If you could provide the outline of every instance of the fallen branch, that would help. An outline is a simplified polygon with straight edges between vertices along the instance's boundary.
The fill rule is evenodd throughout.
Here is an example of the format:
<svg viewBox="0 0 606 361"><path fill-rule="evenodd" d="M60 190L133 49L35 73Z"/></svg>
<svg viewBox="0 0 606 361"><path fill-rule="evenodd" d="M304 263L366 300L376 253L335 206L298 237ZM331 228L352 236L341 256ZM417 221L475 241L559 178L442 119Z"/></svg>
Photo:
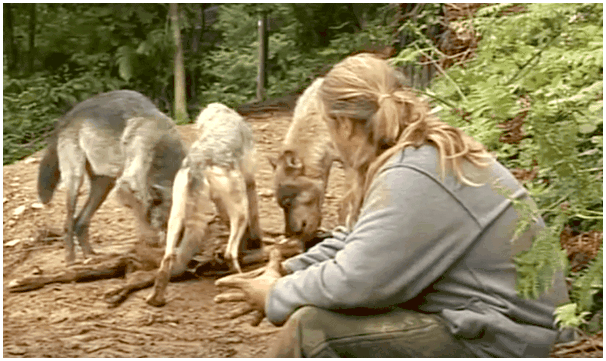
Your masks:
<svg viewBox="0 0 606 361"><path fill-rule="evenodd" d="M153 286L156 278L156 270L151 271L137 271L128 276L126 284L117 287L105 293L104 298L109 307L117 307L126 300L131 293L143 289L148 288ZM201 256L196 256L188 265L187 273L196 277L211 276L219 277L228 274L232 272L228 264L221 258ZM288 258L300 253L300 247L298 241L288 242L265 246L262 250L256 250L244 255L242 258L241 264L245 272L247 267L253 266L269 260L269 254L273 248L278 247L284 258ZM173 281L183 277L181 276L170 279Z"/></svg>
<svg viewBox="0 0 606 361"><path fill-rule="evenodd" d="M126 300L130 294L138 290L153 286L157 270L164 254L165 249L138 244L124 254L103 254L90 259L87 263L77 264L57 272L50 274L33 275L12 280L7 287L10 293L30 291L41 288L48 284L59 283L86 282L103 279L126 277L126 283L105 293L104 299L110 307L116 307ZM186 273L197 277L206 276L219 276L230 273L229 264L219 257L197 256L189 264ZM286 259L300 252L298 241L292 240L290 241L267 245L261 250L255 250L243 255L241 265L250 266L267 261L269 253L273 248L278 247Z"/></svg>
<svg viewBox="0 0 606 361"><path fill-rule="evenodd" d="M124 276L126 265L129 259L128 255L105 255L101 258L92 259L95 261L85 264L77 264L57 273L49 274L34 275L12 280L8 286L9 292L23 292L38 289L48 284L57 283L61 283L82 282L110 278L120 277Z"/></svg>

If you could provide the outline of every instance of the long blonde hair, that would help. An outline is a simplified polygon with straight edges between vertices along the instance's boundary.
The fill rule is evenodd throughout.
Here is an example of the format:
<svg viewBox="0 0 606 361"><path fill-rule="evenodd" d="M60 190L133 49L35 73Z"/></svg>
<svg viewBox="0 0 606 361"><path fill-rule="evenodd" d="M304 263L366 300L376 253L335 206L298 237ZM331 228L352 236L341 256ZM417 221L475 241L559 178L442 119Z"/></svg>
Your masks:
<svg viewBox="0 0 606 361"><path fill-rule="evenodd" d="M488 167L494 159L487 151L484 146L458 129L438 119L430 113L427 104L402 85L402 76L388 62L370 54L359 54L347 58L334 66L326 76L319 93L324 103L323 112L324 119L330 124L335 123L350 122L366 132L368 141L375 151L366 161L352 165L357 172L357 177L347 197L349 204L348 226L352 226L357 219L360 209L369 187L377 172L386 161L395 154L410 146L419 147L428 142L438 148L440 171L443 180L448 170L452 170L461 183L471 186L481 185L472 181L463 171L462 165L464 160L480 168Z"/></svg>

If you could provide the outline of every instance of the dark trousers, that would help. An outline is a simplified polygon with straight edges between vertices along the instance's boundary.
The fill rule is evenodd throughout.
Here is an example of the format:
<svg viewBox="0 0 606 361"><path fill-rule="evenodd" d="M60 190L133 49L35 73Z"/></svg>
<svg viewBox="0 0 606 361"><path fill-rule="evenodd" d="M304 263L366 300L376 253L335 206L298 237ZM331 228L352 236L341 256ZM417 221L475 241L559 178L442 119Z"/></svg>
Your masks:
<svg viewBox="0 0 606 361"><path fill-rule="evenodd" d="M383 312L371 314L360 310L346 314L307 306L299 309L288 320L275 343L265 357L445 357L475 357L463 344L449 333L445 321L436 315L429 315L397 308Z"/></svg>

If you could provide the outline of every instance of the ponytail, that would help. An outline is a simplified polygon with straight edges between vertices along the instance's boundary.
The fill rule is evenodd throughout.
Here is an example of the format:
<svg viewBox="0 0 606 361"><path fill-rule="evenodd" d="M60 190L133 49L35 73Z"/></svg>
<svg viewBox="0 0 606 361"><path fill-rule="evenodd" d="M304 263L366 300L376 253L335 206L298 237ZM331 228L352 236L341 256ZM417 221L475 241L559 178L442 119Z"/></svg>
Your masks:
<svg viewBox="0 0 606 361"><path fill-rule="evenodd" d="M483 146L460 130L441 121L431 114L426 103L402 86L400 79L401 75L385 61L370 54L359 54L345 59L333 67L326 76L319 93L324 104L322 117L328 122L351 122L367 132L368 138L376 152L367 159L352 166L358 175L354 181L347 196L349 214L347 218L351 227L356 221L363 201L377 172L390 157L410 146L419 147L427 143L434 145L438 150L441 175L444 179L447 170L452 170L461 183L471 186L480 186L466 176L462 168L463 160L481 168L488 167L494 160Z"/></svg>

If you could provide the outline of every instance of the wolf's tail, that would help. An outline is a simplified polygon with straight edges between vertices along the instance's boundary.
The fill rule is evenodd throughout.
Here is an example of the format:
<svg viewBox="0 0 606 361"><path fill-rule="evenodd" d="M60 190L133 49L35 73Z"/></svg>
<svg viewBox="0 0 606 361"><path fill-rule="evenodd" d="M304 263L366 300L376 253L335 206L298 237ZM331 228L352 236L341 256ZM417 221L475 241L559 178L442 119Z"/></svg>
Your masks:
<svg viewBox="0 0 606 361"><path fill-rule="evenodd" d="M56 187L60 179L60 172L57 148L58 138L56 133L51 136L46 153L40 163L37 187L39 199L43 204L47 204L51 200Z"/></svg>

